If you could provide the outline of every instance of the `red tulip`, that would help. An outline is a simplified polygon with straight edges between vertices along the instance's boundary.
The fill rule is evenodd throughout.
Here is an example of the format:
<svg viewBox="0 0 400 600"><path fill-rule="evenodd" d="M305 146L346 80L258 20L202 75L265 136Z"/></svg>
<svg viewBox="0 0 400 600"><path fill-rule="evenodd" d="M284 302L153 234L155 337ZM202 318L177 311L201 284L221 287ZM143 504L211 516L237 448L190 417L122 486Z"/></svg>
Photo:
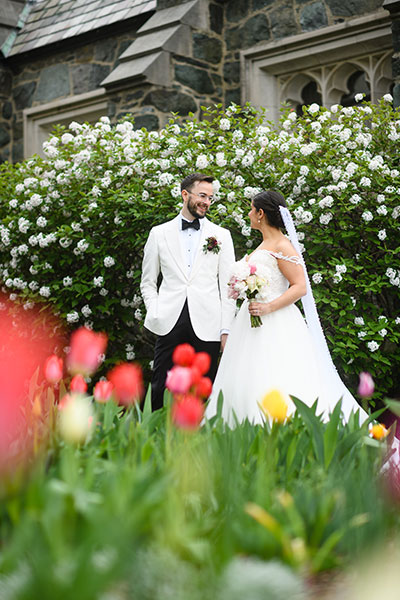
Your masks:
<svg viewBox="0 0 400 600"><path fill-rule="evenodd" d="M211 359L209 354L205 352L200 352L196 354L193 362L193 366L196 366L199 370L202 376L203 375L204 375L209 371L211 363Z"/></svg>
<svg viewBox="0 0 400 600"><path fill-rule="evenodd" d="M70 383L70 389L72 392L81 393L86 393L87 389L87 384L85 380L81 374L76 374L72 379Z"/></svg>
<svg viewBox="0 0 400 600"><path fill-rule="evenodd" d="M187 344L182 344L177 346L174 351L172 357L173 363L180 366L185 367L191 366L194 360L196 354L194 349L191 345L186 343Z"/></svg>
<svg viewBox="0 0 400 600"><path fill-rule="evenodd" d="M194 390L194 394L201 398L207 398L211 395L212 389L212 384L211 380L207 377L202 377L199 382L195 385Z"/></svg>
<svg viewBox="0 0 400 600"><path fill-rule="evenodd" d="M190 394L187 394L174 401L172 408L172 422L179 428L190 430L197 429L204 415L204 406L201 400L195 396Z"/></svg>
<svg viewBox="0 0 400 600"><path fill-rule="evenodd" d="M112 381L100 381L96 383L94 390L94 398L97 402L104 403L110 400L113 393L114 387Z"/></svg>
<svg viewBox="0 0 400 600"><path fill-rule="evenodd" d="M174 394L183 394L187 393L191 386L193 382L193 378L192 369L187 367L178 366L174 366L167 374L166 384L166 388L170 390Z"/></svg>
<svg viewBox="0 0 400 600"><path fill-rule="evenodd" d="M359 376L359 380L358 393L362 398L368 398L372 396L374 392L374 381L371 375L367 372L361 372Z"/></svg>
<svg viewBox="0 0 400 600"><path fill-rule="evenodd" d="M140 366L132 363L124 363L115 367L108 373L107 377L114 387L114 393L119 403L125 405L130 405L140 400L144 392L142 373Z"/></svg>
<svg viewBox="0 0 400 600"><path fill-rule="evenodd" d="M94 332L85 327L81 327L71 335L70 344L70 351L67 358L67 363L69 371L73 374L79 373L83 375L90 375L94 373L100 364L101 360L101 355L105 353L107 342L107 334Z"/></svg>
<svg viewBox="0 0 400 600"><path fill-rule="evenodd" d="M44 367L44 372L46 380L53 385L58 383L62 379L63 373L63 360L55 355L50 355L46 360Z"/></svg>

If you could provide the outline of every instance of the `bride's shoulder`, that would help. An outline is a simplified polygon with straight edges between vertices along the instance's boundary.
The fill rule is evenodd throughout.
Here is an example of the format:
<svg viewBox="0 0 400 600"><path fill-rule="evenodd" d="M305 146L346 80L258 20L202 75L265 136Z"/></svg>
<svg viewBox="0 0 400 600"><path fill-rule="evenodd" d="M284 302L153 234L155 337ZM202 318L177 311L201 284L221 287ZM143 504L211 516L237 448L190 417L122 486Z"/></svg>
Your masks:
<svg viewBox="0 0 400 600"><path fill-rule="evenodd" d="M281 259L295 263L301 264L301 258L298 253L293 246L289 239L282 235L282 239L280 239L276 245L274 254L276 258Z"/></svg>

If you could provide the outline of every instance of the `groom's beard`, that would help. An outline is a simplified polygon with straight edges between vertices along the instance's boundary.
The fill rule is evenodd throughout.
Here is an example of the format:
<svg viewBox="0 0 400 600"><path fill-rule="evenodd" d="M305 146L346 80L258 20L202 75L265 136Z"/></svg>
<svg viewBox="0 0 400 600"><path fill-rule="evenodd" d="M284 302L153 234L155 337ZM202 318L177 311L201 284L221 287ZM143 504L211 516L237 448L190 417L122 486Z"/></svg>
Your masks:
<svg viewBox="0 0 400 600"><path fill-rule="evenodd" d="M187 206L188 210L193 217L201 219L204 218L208 210L208 206L205 206L205 209L203 210L198 211L198 206L202 204L201 202L197 202L193 201L189 198Z"/></svg>

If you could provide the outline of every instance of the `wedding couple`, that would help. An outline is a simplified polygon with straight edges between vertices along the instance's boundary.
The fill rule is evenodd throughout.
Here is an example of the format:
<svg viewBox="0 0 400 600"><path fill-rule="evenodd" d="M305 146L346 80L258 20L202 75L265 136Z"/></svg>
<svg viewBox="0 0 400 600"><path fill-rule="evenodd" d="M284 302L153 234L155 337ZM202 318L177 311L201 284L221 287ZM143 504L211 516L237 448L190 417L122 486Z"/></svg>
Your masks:
<svg viewBox="0 0 400 600"><path fill-rule="evenodd" d="M172 352L181 343L190 343L196 350L208 352L211 357L211 367L208 376L215 382L206 413L208 419L215 414L219 392L223 391L223 418L230 424L247 419L253 423L262 423L264 418L258 405L270 389L279 389L288 400L290 413L295 408L288 395L293 395L310 406L318 399L317 412L326 418L341 397L344 417L348 418L352 411L360 410L363 420L367 417L340 379L332 362L320 325L304 264L297 243L297 237L284 198L275 191L261 192L254 197L249 215L251 227L262 233L262 242L252 253L241 260L260 267L269 281L262 301L244 302L235 317L235 301L228 297L228 284L235 262L233 243L229 231L209 221L205 216L213 199L213 177L194 172L181 182L183 207L177 218L151 229L144 251L141 291L147 310L145 327L156 334L152 384L152 410L162 407L167 371L172 368ZM251 327L250 315L261 317L262 325L256 328ZM295 304L301 297L303 302L307 324ZM281 231L286 226L291 242ZM218 367L220 349L223 353ZM158 284L160 273L162 277L160 288Z"/></svg>

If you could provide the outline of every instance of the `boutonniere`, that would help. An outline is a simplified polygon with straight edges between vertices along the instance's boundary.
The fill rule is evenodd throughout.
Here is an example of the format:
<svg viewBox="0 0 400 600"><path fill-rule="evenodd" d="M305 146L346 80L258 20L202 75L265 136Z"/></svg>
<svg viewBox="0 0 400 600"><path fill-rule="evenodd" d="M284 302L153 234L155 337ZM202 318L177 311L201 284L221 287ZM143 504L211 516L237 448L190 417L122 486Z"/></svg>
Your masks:
<svg viewBox="0 0 400 600"><path fill-rule="evenodd" d="M211 236L211 237L206 238L205 244L203 246L203 252L206 253L208 252L219 253L221 249L221 244L215 237Z"/></svg>

